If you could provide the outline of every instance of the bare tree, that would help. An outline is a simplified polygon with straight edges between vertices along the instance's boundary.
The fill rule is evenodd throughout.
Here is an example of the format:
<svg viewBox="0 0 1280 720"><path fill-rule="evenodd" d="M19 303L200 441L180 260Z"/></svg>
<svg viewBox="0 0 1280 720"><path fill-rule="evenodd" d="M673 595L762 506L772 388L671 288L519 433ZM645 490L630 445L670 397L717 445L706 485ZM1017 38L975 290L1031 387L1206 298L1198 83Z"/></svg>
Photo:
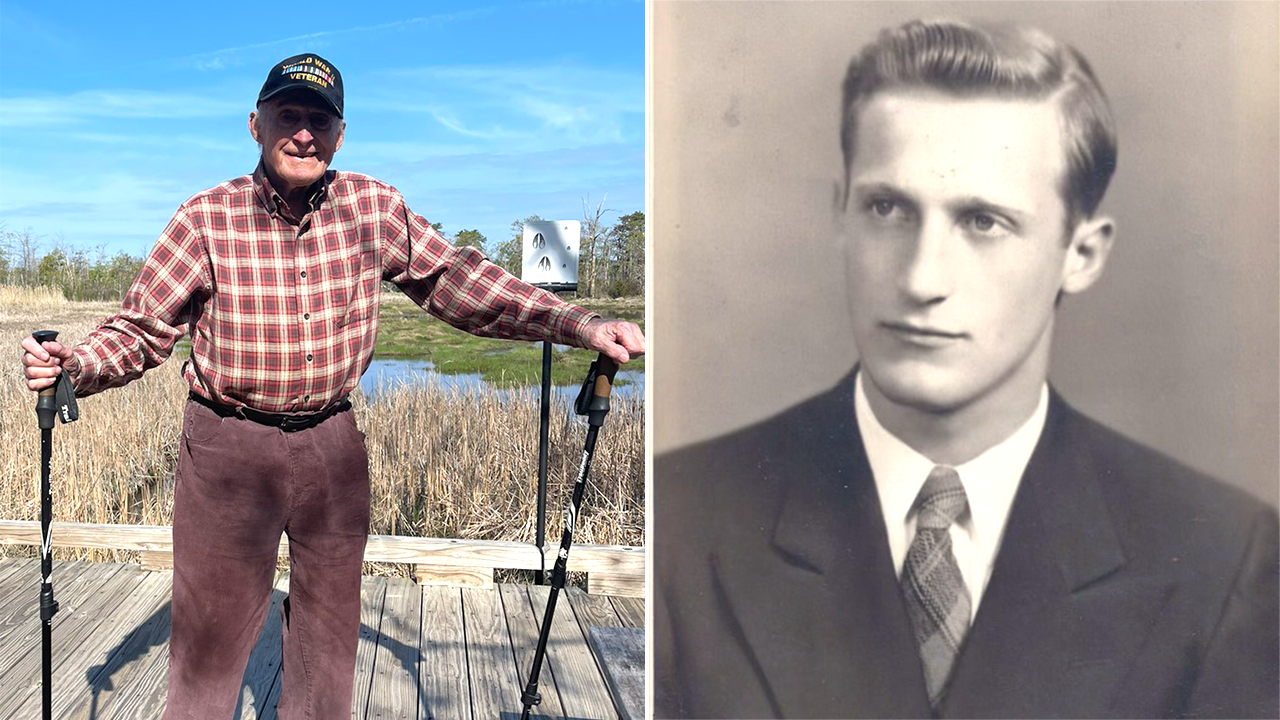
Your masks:
<svg viewBox="0 0 1280 720"><path fill-rule="evenodd" d="M586 268L580 273L586 284L585 292L580 291L585 297L594 297L596 285L601 265L598 261L598 256L609 229L603 222L604 214L615 210L604 208L604 198L599 202L592 211L589 207L588 200L583 198L583 217L579 261L581 266L585 258ZM608 265L604 266L607 282ZM579 282L580 289L584 283Z"/></svg>

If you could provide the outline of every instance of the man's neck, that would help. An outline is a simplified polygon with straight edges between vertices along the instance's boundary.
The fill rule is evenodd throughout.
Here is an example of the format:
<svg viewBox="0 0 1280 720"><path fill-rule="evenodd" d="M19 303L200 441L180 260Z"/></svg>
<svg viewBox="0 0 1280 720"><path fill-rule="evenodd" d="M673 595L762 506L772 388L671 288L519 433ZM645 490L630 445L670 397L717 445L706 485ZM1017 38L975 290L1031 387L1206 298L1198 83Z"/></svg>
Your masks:
<svg viewBox="0 0 1280 720"><path fill-rule="evenodd" d="M1010 378L1010 382L971 402L954 409L938 411L899 404L884 395L869 375L864 372L864 387L869 405L882 426L913 449L936 464L957 466L969 461L1008 438L1029 419L1036 410L1045 380L1045 373L1026 373Z"/></svg>
<svg viewBox="0 0 1280 720"><path fill-rule="evenodd" d="M274 175L269 168L264 166L264 173L271 187L285 202L292 216L297 219L303 218L308 211L310 199L314 191L314 185L298 187L290 186Z"/></svg>

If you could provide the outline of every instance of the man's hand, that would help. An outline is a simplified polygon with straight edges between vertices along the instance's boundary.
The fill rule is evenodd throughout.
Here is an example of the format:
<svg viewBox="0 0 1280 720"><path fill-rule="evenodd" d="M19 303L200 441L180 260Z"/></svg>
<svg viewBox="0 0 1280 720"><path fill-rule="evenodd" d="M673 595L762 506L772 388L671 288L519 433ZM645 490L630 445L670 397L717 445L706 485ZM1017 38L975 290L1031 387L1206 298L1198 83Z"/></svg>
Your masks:
<svg viewBox="0 0 1280 720"><path fill-rule="evenodd" d="M22 361L28 388L33 391L38 391L51 386L62 371L62 364L72 357L72 349L64 346L56 341L52 341L41 344L34 337L28 336L23 339L21 346L23 350Z"/></svg>
<svg viewBox="0 0 1280 720"><path fill-rule="evenodd" d="M584 348L602 353L620 365L626 363L633 357L643 355L646 350L646 342L643 333L635 323L617 320L611 321L596 318L589 322L581 335Z"/></svg>

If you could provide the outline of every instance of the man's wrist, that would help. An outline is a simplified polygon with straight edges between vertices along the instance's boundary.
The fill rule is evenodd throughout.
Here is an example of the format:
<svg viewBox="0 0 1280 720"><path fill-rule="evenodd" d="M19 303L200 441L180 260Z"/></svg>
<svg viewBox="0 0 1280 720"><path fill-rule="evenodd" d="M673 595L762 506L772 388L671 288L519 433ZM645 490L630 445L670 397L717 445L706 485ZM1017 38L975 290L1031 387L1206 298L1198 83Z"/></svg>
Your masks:
<svg viewBox="0 0 1280 720"><path fill-rule="evenodd" d="M571 314L562 326L566 331L564 335L556 340L576 347L583 348L589 347L587 341L590 336L590 329L593 323L603 322L603 318L598 314L584 309L578 306L571 305Z"/></svg>

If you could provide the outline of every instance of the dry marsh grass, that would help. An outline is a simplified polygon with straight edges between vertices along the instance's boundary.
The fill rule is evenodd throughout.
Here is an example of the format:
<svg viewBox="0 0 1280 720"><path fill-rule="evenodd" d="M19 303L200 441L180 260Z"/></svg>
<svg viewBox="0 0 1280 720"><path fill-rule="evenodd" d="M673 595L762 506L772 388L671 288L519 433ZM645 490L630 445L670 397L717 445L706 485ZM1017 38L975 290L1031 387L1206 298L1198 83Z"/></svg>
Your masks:
<svg viewBox="0 0 1280 720"><path fill-rule="evenodd" d="M358 422L367 435L372 485L371 534L533 541L535 530L539 402L536 392L453 391L419 384L352 398ZM55 427L52 468L55 521L166 525L172 522L172 477L186 391L177 359L172 359L132 384L80 400L81 421ZM60 329L60 339L74 344L115 308L111 303L61 303L36 297L29 306L0 293L0 348L10 347L12 362L0 364L0 518L38 520L39 437L34 410L35 396L26 389L18 360L20 340L34 329ZM634 545L644 544L644 425L642 400L616 396L598 442L574 542ZM567 502L582 454L586 425L558 397L551 407L547 543L558 543L561 512ZM124 561L132 559L131 552L58 549L57 557ZM0 554L30 554L31 548L0 547Z"/></svg>

